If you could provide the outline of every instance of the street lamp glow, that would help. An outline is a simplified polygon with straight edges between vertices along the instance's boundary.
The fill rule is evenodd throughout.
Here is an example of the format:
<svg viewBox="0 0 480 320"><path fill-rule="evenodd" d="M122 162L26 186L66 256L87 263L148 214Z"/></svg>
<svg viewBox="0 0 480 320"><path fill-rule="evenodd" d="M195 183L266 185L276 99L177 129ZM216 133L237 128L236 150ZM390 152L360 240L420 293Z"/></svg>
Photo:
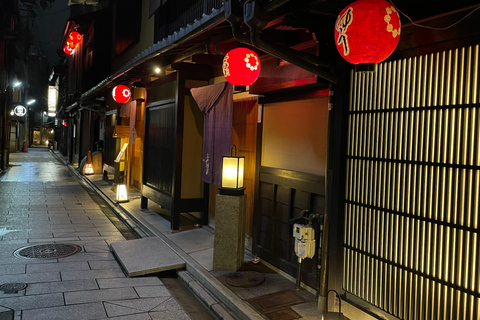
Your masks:
<svg viewBox="0 0 480 320"><path fill-rule="evenodd" d="M21 85L23 83L21 81L17 81L13 83L13 86L14 88Z"/></svg>
<svg viewBox="0 0 480 320"><path fill-rule="evenodd" d="M30 100L25 104L30 105L36 102L36 100L34 99L32 99Z"/></svg>

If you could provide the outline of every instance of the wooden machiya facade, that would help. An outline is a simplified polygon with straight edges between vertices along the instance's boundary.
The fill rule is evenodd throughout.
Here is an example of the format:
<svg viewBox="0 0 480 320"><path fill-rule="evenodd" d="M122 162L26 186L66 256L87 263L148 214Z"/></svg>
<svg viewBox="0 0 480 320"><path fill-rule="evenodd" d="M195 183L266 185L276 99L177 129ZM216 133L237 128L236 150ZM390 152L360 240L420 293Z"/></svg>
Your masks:
<svg viewBox="0 0 480 320"><path fill-rule="evenodd" d="M345 292L348 300L385 318L398 319L478 319L480 315L480 293L478 266L480 259L478 244L480 238L478 206L479 196L479 152L480 62L478 22L479 14L475 13L445 32L413 26L404 26L403 37L392 60L378 65L374 74L352 74L350 86L351 99L348 106L348 127L344 205L343 255L343 272L337 274L342 280L341 290ZM423 22L430 25L450 25L466 15L469 10L461 11ZM412 41L420 46L411 46Z"/></svg>
<svg viewBox="0 0 480 320"><path fill-rule="evenodd" d="M197 217L199 223L204 225L208 223L208 188L201 180L203 121L203 115L193 99L189 90L193 85L199 86L208 84L208 79L214 78L211 66L184 64L172 64L175 72L148 88L147 93L149 100L145 110L145 144L143 161L142 196L142 208L147 208L148 198L170 211L171 228L175 230L180 229L180 217L182 213L200 213Z"/></svg>
<svg viewBox="0 0 480 320"><path fill-rule="evenodd" d="M298 260L294 252L293 220L306 210L321 217L328 215L330 233L328 248L328 288L339 292L343 300L389 319L477 319L479 314L478 245L478 122L479 84L478 13L473 14L445 33L405 25L399 46L388 61L378 65L374 74L352 73L352 67L331 50L333 27L333 14L324 16L316 23L322 9L338 13L346 3L323 1L310 10L296 9L287 1L264 1L264 8L289 18L271 16L254 27L246 15L239 19L219 1L168 1L164 2L143 0L142 29L154 42L144 50L124 45L125 56L119 55L115 74L91 91L105 99L104 161L110 167L126 139L115 135L118 126L129 126L131 122L122 109L107 96L114 85L140 83L146 89L146 99L135 102L135 143L128 151L131 156L130 185L142 191L142 209L152 201L168 211L172 230L182 230L182 216L186 213L199 224L215 226L215 198L219 186L202 182L202 143L204 135L204 116L189 90L225 81L221 68L223 55L237 46L248 46L260 56L262 67L259 80L248 88L234 88L231 144L237 146L237 155L245 156L246 232L247 249L272 266L294 277L298 274ZM301 271L302 281L313 289L319 286L319 250L312 259L305 259ZM431 21L448 25L460 19L470 11L462 10ZM264 41L244 36L257 31L261 28ZM164 68L160 76L152 73L156 64ZM303 52L299 54L281 50L285 47ZM452 310L446 310L443 305L453 305ZM92 111L83 110L87 119Z"/></svg>

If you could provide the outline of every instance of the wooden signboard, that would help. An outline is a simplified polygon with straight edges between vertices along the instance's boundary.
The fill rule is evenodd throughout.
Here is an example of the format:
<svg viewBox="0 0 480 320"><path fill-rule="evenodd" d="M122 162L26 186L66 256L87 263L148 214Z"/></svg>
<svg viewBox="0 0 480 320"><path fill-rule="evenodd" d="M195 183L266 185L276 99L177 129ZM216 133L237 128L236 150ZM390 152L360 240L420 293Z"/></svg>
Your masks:
<svg viewBox="0 0 480 320"><path fill-rule="evenodd" d="M128 145L128 143L124 143L123 147L122 148L117 156L117 158L113 161L118 163L121 162L121 159L125 152Z"/></svg>

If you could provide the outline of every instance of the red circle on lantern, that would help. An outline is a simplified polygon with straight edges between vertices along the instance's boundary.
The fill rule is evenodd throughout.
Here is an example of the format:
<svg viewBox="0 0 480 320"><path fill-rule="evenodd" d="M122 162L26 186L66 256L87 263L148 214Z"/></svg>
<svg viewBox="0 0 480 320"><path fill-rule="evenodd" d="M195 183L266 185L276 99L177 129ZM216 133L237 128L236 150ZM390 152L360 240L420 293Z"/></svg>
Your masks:
<svg viewBox="0 0 480 320"><path fill-rule="evenodd" d="M389 57L395 49L399 41L401 29L401 24L399 15L395 7L390 3L384 0L358 0L345 7L338 16L335 25L335 39L337 49L344 59L353 64L376 63L380 63Z"/></svg>
<svg viewBox="0 0 480 320"><path fill-rule="evenodd" d="M67 44L68 45L65 45L63 49L64 53L69 54L67 55L72 55L74 50L75 49L71 47Z"/></svg>
<svg viewBox="0 0 480 320"><path fill-rule="evenodd" d="M127 102L130 98L131 93L129 88L127 86L123 85L119 85L115 87L114 87L112 91L112 95L115 101L119 103L123 103Z"/></svg>
<svg viewBox="0 0 480 320"><path fill-rule="evenodd" d="M75 31L74 31L70 33L69 38L69 42L76 44L77 44L82 41L82 37L83 38L81 34Z"/></svg>
<svg viewBox="0 0 480 320"><path fill-rule="evenodd" d="M237 48L228 52L225 56L223 62L223 73L227 81L233 85L237 85L248 86L254 83L257 79L259 75L261 66L260 64L260 60L257 54L251 50L246 48Z"/></svg>

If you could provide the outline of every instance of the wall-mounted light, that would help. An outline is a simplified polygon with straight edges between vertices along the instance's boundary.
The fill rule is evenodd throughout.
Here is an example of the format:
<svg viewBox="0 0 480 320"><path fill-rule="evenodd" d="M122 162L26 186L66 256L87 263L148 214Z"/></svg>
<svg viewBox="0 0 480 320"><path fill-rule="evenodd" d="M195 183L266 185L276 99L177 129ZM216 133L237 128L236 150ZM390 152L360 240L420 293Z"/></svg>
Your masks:
<svg viewBox="0 0 480 320"><path fill-rule="evenodd" d="M223 156L222 175L222 183L219 189L220 194L227 195L234 195L236 196L244 194L244 171L245 157L240 157L236 156L236 147L234 144L231 149L231 156ZM233 154L233 149L235 151Z"/></svg>
<svg viewBox="0 0 480 320"><path fill-rule="evenodd" d="M93 163L92 158L91 151L88 151L87 153L86 164L85 162L84 173L85 175L89 175L94 174Z"/></svg>
<svg viewBox="0 0 480 320"><path fill-rule="evenodd" d="M32 99L27 102L25 103L28 105L30 105L36 102L36 100L34 99Z"/></svg>
<svg viewBox="0 0 480 320"><path fill-rule="evenodd" d="M13 83L13 88L15 88L21 85L23 83L21 81L17 81Z"/></svg>
<svg viewBox="0 0 480 320"><path fill-rule="evenodd" d="M49 86L48 87L48 97L47 104L48 110L50 113L54 113L56 111L58 100L58 86L55 86L51 85Z"/></svg>
<svg viewBox="0 0 480 320"><path fill-rule="evenodd" d="M156 67L155 69L155 73L158 74L162 73L161 72L161 68L160 67Z"/></svg>
<svg viewBox="0 0 480 320"><path fill-rule="evenodd" d="M130 201L128 199L127 189L125 184L118 184L116 187L116 202L126 202Z"/></svg>
<svg viewBox="0 0 480 320"><path fill-rule="evenodd" d="M25 116L25 115L27 111L25 107L21 105L19 105L15 107L13 111L15 115L21 117Z"/></svg>

